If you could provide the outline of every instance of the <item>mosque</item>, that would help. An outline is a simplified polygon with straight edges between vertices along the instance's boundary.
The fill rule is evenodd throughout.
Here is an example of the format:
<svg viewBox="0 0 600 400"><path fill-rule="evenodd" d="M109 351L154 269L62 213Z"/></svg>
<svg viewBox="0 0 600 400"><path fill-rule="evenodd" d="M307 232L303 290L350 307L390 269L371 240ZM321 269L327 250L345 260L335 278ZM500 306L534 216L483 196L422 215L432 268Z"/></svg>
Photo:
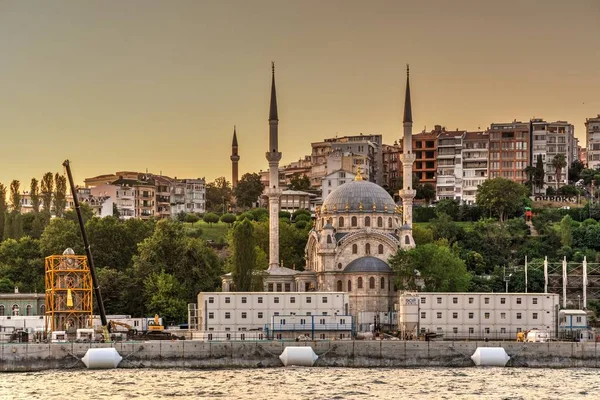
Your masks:
<svg viewBox="0 0 600 400"><path fill-rule="evenodd" d="M394 286L395 275L388 263L389 258L395 254L399 248L409 249L415 246L412 234L412 205L416 192L412 187L412 167L415 157L412 151L412 115L408 66L407 73L403 125L404 131L403 142L404 153L400 156L403 167L403 188L400 192L402 207L397 206L391 196L379 185L362 179L360 170L355 180L339 186L324 199L322 206L317 208L313 228L310 232L305 251L306 264L303 272L281 266L279 260L279 199L281 192L279 185L278 172L281 153L278 149L278 116L274 69L273 65L269 119L269 146L266 155L269 166L270 183L266 190L269 200L270 241L269 266L264 279L265 292L347 292L349 297L347 314L353 315L360 322L360 316L392 312L398 296ZM231 275L223 276L223 291L231 290Z"/></svg>

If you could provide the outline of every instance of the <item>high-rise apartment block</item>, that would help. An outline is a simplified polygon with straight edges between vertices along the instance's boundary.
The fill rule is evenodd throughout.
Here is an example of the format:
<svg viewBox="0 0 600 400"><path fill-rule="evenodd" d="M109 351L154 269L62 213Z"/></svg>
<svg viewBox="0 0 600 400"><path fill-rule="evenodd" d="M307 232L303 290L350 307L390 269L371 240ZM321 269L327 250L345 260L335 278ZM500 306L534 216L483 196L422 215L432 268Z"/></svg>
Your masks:
<svg viewBox="0 0 600 400"><path fill-rule="evenodd" d="M484 181L488 179L489 140L489 132L466 132L463 138L462 157L462 197L459 199L466 204L474 204L476 199L477 189Z"/></svg>
<svg viewBox="0 0 600 400"><path fill-rule="evenodd" d="M593 169L597 169L600 165L600 114L595 118L587 118L585 123L586 129L587 151L587 167Z"/></svg>
<svg viewBox="0 0 600 400"><path fill-rule="evenodd" d="M511 123L493 123L488 131L490 143L489 146L489 179L500 177L522 183L527 182L527 175L525 172L525 168L530 165L530 124L521 122L514 121Z"/></svg>
<svg viewBox="0 0 600 400"><path fill-rule="evenodd" d="M462 157L463 140L466 132L462 131L455 131L449 132L445 130L439 134L437 141L437 166L436 189L436 197L438 200L445 199L462 199L462 194L463 166Z"/></svg>
<svg viewBox="0 0 600 400"><path fill-rule="evenodd" d="M577 144L574 134L574 126L564 121L560 121L549 123L540 119L533 119L531 122L532 154L531 165L535 166L540 155L544 164L545 176L544 178L545 186L562 186L568 184L568 170L573 161L577 158ZM565 167L561 169L561 174L557 181L556 171L553 162L554 158L559 154L564 155L566 163Z"/></svg>

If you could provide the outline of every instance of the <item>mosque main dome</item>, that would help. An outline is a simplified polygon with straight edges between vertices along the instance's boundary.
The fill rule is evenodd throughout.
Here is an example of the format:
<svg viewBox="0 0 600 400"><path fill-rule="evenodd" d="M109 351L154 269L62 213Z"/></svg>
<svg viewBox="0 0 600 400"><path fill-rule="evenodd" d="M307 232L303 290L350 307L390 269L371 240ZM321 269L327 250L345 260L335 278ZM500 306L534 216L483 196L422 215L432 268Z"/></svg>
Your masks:
<svg viewBox="0 0 600 400"><path fill-rule="evenodd" d="M346 183L336 188L326 197L323 203L322 209L328 212L357 212L364 211L393 213L395 209L396 205L393 199L385 189L374 183L363 180L354 180Z"/></svg>

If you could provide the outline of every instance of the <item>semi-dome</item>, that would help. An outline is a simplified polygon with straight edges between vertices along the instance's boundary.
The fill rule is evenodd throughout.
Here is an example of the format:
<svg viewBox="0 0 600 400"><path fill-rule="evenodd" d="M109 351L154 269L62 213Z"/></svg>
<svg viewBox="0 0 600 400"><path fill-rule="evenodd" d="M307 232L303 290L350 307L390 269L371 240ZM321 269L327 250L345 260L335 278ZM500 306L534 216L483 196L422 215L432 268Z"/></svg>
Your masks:
<svg viewBox="0 0 600 400"><path fill-rule="evenodd" d="M392 271L388 264L378 258L370 256L366 256L354 260L348 264L344 270L344 272L349 272L354 273L358 272L379 273L388 273L392 272Z"/></svg>
<svg viewBox="0 0 600 400"><path fill-rule="evenodd" d="M363 180L356 180L345 183L333 190L325 199L323 203L322 210L328 212L386 212L393 213L396 205L393 199L385 189L374 183Z"/></svg>

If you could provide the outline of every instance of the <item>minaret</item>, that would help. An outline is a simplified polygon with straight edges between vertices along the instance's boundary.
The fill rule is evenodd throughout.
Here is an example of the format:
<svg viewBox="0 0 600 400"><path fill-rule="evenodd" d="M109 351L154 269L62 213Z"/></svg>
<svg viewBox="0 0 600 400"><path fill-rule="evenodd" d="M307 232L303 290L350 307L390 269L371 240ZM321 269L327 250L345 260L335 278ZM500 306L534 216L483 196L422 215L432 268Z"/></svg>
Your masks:
<svg viewBox="0 0 600 400"><path fill-rule="evenodd" d="M269 148L265 155L269 165L269 187L266 192L269 199L269 222L270 226L269 239L269 269L279 266L279 212L281 191L279 187L279 165L282 155L278 150L278 118L276 92L274 73L274 63L272 63L272 80L269 119Z"/></svg>
<svg viewBox="0 0 600 400"><path fill-rule="evenodd" d="M234 126L233 138L232 145L232 153L230 159L232 162L232 188L235 189L237 185L238 181L238 162L240 158L238 154L238 145L236 133L236 127Z"/></svg>
<svg viewBox="0 0 600 400"><path fill-rule="evenodd" d="M412 212L413 200L416 194L416 190L412 187L412 167L416 157L412 151L412 113L409 78L409 67L407 64L407 74L405 98L403 125L404 130L403 149L400 159L403 167L403 188L399 193L402 200L402 208L403 212L402 216L403 222L401 244L401 248L408 249L415 247L414 240L412 237Z"/></svg>

